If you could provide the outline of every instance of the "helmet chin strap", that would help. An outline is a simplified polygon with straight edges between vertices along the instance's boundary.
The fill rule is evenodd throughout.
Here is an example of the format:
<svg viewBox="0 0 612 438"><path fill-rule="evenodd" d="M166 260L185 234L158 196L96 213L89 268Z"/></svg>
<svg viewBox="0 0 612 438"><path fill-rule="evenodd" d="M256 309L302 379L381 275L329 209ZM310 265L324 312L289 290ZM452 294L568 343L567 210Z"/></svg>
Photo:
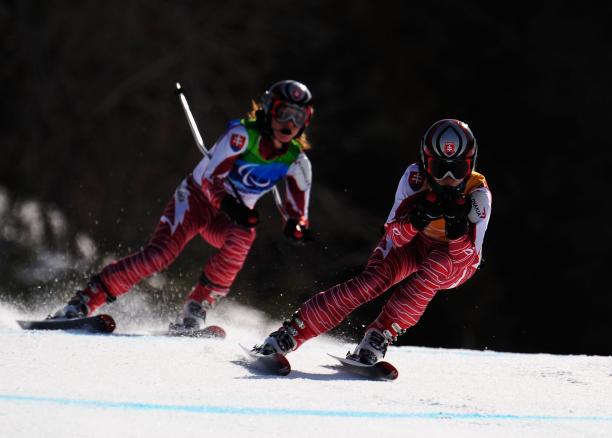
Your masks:
<svg viewBox="0 0 612 438"><path fill-rule="evenodd" d="M270 118L268 117L263 109L258 109L255 114L256 114L256 121L259 129L262 134L266 136L272 137L273 135Z"/></svg>
<svg viewBox="0 0 612 438"><path fill-rule="evenodd" d="M293 138L295 139L300 137L304 132L306 128L306 125L303 125L301 128Z"/></svg>

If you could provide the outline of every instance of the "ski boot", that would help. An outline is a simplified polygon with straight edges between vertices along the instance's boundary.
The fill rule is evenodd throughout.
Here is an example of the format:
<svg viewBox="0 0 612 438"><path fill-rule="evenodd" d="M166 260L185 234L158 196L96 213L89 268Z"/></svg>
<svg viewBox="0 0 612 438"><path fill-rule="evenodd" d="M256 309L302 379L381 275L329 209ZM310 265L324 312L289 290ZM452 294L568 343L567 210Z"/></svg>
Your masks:
<svg viewBox="0 0 612 438"><path fill-rule="evenodd" d="M263 345L254 347L255 351L264 355L269 355L274 353L278 353L285 355L297 347L297 343L294 338L285 327L284 327L270 334L265 340Z"/></svg>
<svg viewBox="0 0 612 438"><path fill-rule="evenodd" d="M229 289L217 287L203 275L199 281L187 297L182 310L178 316L175 323L171 323L169 329L171 333L178 334L183 331L186 335L190 332L198 331L204 327L207 312L211 310L217 305L219 301L229 293Z"/></svg>
<svg viewBox="0 0 612 438"><path fill-rule="evenodd" d="M178 316L175 323L170 323L169 331L174 334L194 332L203 327L206 319L207 308L200 303L194 300L187 300L184 305L182 311Z"/></svg>
<svg viewBox="0 0 612 438"><path fill-rule="evenodd" d="M392 336L390 332L386 330L383 332L372 328L367 330L360 344L355 349L353 353L347 353L347 359L359 362L368 365L373 365L384 358L388 346L397 338Z"/></svg>
<svg viewBox="0 0 612 438"><path fill-rule="evenodd" d="M171 323L169 329L172 334L179 334L182 332L186 334L203 329L207 312L213 309L218 303L223 298L229 293L229 289L220 287L214 284L203 275L202 275L199 281L187 297L182 310L178 316L175 323Z"/></svg>
<svg viewBox="0 0 612 438"><path fill-rule="evenodd" d="M277 353L284 355L296 349L298 344L295 338L298 333L297 329L295 327L302 329L305 327L304 323L294 314L291 319L283 322L283 326L276 331L271 333L264 341L263 345L254 347L253 350L259 353L266 355Z"/></svg>
<svg viewBox="0 0 612 438"><path fill-rule="evenodd" d="M93 277L85 289L77 291L64 307L56 311L53 315L49 315L46 319L66 319L83 318L92 314L95 310L108 302L112 302L117 299L106 291L97 277Z"/></svg>

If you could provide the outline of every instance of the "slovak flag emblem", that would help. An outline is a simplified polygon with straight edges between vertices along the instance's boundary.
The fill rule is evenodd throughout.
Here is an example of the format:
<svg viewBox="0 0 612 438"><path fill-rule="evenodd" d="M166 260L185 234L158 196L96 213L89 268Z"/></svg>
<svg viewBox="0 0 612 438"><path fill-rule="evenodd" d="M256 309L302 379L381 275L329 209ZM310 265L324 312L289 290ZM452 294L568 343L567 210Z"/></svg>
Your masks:
<svg viewBox="0 0 612 438"><path fill-rule="evenodd" d="M422 187L423 183L423 177L420 172L414 172L414 171L409 173L408 182L411 188L415 191L419 190Z"/></svg>
<svg viewBox="0 0 612 438"><path fill-rule="evenodd" d="M290 92L294 100L299 101L302 99L304 94L302 89L300 87L293 85L292 86Z"/></svg>
<svg viewBox="0 0 612 438"><path fill-rule="evenodd" d="M244 146L246 139L244 136L237 134L233 134L230 141L230 145L233 151L237 151L241 149Z"/></svg>
<svg viewBox="0 0 612 438"><path fill-rule="evenodd" d="M448 156L452 155L454 154L456 149L455 144L454 142L447 141L444 145L444 153Z"/></svg>

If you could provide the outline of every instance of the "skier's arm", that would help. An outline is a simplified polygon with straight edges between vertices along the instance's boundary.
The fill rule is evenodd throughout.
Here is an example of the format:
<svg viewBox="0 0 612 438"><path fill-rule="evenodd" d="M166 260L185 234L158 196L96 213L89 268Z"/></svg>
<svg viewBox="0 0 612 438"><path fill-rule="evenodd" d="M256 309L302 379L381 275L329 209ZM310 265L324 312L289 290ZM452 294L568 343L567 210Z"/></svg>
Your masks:
<svg viewBox="0 0 612 438"><path fill-rule="evenodd" d="M248 134L243 125L235 125L226 131L217 141L210 151L209 157L204 157L193 172L193 176L196 181L201 187L205 195L215 207L219 207L222 199L227 194L223 182L228 175L236 160L246 148L248 144Z"/></svg>
<svg viewBox="0 0 612 438"><path fill-rule="evenodd" d="M386 234L395 247L400 247L410 242L420 230L409 220L409 214L413 209L418 198L422 196L424 179L420 173L416 164L412 164L404 173L398 185L395 196L395 201L385 225Z"/></svg>
<svg viewBox="0 0 612 438"><path fill-rule="evenodd" d="M475 268L480 264L482 257L482 248L485 234L491 214L492 202L492 198L490 190L485 186L476 189L471 192L469 197L471 205L467 218L468 224L468 231L459 238L449 240L449 253L454 265L461 269L470 266Z"/></svg>
<svg viewBox="0 0 612 438"><path fill-rule="evenodd" d="M285 235L292 241L297 242L302 242L309 239L309 228L308 211L312 178L312 171L310 161L304 153L300 153L297 159L290 167L285 178L285 187L286 185L284 208L288 216L284 230Z"/></svg>
<svg viewBox="0 0 612 438"><path fill-rule="evenodd" d="M394 247L398 248L403 246L410 242L419 231L409 220L403 219L399 220L385 224L385 228L387 236L391 239Z"/></svg>
<svg viewBox="0 0 612 438"><path fill-rule="evenodd" d="M294 163L290 166L285 179L286 190L284 206L289 218L306 227L309 225L308 217L308 213L310 194L312 179L312 168L309 160L304 153L300 153Z"/></svg>

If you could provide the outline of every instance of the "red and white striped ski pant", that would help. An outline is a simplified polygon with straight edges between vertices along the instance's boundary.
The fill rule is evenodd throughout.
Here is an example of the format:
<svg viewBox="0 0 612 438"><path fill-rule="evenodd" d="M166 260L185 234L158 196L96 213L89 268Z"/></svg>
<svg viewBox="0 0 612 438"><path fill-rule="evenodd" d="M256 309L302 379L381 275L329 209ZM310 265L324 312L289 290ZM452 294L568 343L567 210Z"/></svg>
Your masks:
<svg viewBox="0 0 612 438"><path fill-rule="evenodd" d="M375 328L381 331L388 330L394 337L399 334L397 328L403 331L416 324L427 306L438 290L456 287L471 277L476 270L474 266L478 259L467 236L450 244L436 242L419 233L411 242L399 248L394 248L385 235L371 255L363 272L349 280L317 294L303 304L297 312L297 317L306 325L302 329L295 327L299 331L295 338L299 345L308 339L328 331L338 325L356 308L380 295L396 284L396 286L377 319L367 328Z"/></svg>
<svg viewBox="0 0 612 438"><path fill-rule="evenodd" d="M120 296L142 279L162 270L174 261L186 245L198 233L212 246L219 249L206 263L203 268L203 276L207 281L198 283L188 297L203 301L212 288L220 295L226 295L237 274L242 267L256 235L254 228L249 229L235 224L225 213L213 207L189 175L180 185L166 207L149 243L141 250L107 266L97 275L112 296Z"/></svg>

